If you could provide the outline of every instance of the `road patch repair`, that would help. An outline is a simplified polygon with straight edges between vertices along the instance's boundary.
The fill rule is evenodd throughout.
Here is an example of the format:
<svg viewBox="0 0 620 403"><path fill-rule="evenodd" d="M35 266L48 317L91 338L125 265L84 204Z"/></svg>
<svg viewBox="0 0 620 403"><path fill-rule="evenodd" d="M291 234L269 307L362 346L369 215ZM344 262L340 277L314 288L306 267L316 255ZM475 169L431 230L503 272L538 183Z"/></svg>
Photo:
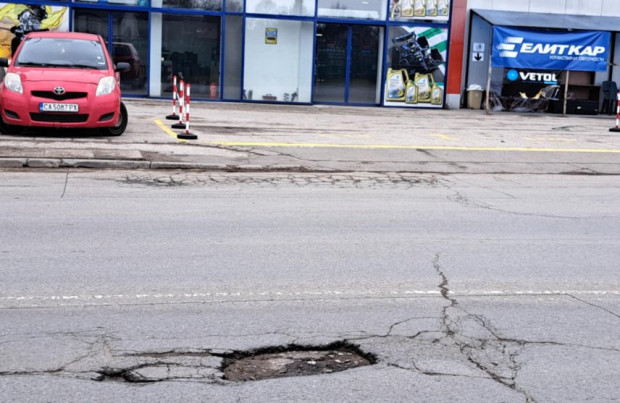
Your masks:
<svg viewBox="0 0 620 403"><path fill-rule="evenodd" d="M362 351L356 346L343 341L339 341L323 346L309 346L293 345L269 347L245 351L219 351L215 350L197 351L175 351L125 354L121 356L117 366L107 366L97 371L91 379L97 381L117 381L133 383L150 383L168 381L188 380L212 382L219 381L242 382L278 378L330 374L377 363L374 355Z"/></svg>

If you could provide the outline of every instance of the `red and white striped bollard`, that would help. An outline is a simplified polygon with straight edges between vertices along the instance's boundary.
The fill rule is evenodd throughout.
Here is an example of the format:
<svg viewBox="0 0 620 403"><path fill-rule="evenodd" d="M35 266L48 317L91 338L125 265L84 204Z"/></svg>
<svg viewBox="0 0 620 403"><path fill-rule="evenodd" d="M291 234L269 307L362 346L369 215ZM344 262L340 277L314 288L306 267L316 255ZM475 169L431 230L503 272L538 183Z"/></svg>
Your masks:
<svg viewBox="0 0 620 403"><path fill-rule="evenodd" d="M617 94L617 104L616 121L616 125L615 127L610 129L611 132L620 132L620 90Z"/></svg>
<svg viewBox="0 0 620 403"><path fill-rule="evenodd" d="M181 129L185 127L183 121L184 99L185 101L184 94L184 88L185 84L183 80L180 80L178 92L178 97L179 111L178 122L170 126L173 128L180 129Z"/></svg>
<svg viewBox="0 0 620 403"><path fill-rule="evenodd" d="M179 117L177 113L177 106L176 101L178 97L177 88L177 75L173 76L173 87L172 106L172 110L173 110L172 114L166 116L166 119L171 120L177 120Z"/></svg>
<svg viewBox="0 0 620 403"><path fill-rule="evenodd" d="M186 85L184 102L185 110L185 132L177 135L178 139L188 140L192 140L197 139L196 135L190 133L189 129L190 125L190 91L191 87L189 83Z"/></svg>

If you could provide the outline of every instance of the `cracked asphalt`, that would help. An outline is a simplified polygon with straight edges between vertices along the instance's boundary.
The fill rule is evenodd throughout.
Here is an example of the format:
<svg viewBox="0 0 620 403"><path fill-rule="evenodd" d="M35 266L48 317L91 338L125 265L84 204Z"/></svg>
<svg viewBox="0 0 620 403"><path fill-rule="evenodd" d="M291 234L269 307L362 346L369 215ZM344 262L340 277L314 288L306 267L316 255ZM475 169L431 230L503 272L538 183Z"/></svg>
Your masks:
<svg viewBox="0 0 620 403"><path fill-rule="evenodd" d="M197 141L180 141L164 118L170 111L169 101L126 99L131 122L125 135L112 139L88 132L50 131L0 137L1 264L0 315L0 401L66 402L131 401L486 402L619 401L620 369L620 285L618 281L620 136L607 130L616 124L611 116L570 116L381 108L210 103L192 103L191 130ZM283 350L268 363L276 373L299 357L297 368L327 368L319 351L331 346L349 346L372 359L371 365L327 373L243 382L225 379L225 367L232 358ZM301 348L308 356L289 351Z"/></svg>
<svg viewBox="0 0 620 403"><path fill-rule="evenodd" d="M91 401L258 401L393 402L426 401L490 402L619 401L620 348L620 285L617 274L620 188L614 175L446 175L405 172L210 172L186 170L8 170L0 171L0 201L4 208L0 236L3 282L0 298L0 401L68 402ZM335 345L352 346L373 359L372 364L336 372L243 382L232 381L224 377L226 361L260 351L317 350ZM269 361L276 371L292 359L287 355ZM304 357L302 364L320 366L321 354Z"/></svg>

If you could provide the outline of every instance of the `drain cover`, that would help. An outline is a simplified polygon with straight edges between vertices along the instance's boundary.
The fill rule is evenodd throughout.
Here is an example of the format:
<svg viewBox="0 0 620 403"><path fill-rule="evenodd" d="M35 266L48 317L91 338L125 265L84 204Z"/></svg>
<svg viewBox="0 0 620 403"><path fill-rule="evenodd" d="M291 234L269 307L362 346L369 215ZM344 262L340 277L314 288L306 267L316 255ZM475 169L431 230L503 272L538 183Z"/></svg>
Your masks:
<svg viewBox="0 0 620 403"><path fill-rule="evenodd" d="M273 378L314 375L332 373L373 364L374 360L369 356L365 357L361 352L349 347L335 349L319 350L289 350L285 351L256 353L248 356L228 360L223 369L225 379L231 381L250 381Z"/></svg>

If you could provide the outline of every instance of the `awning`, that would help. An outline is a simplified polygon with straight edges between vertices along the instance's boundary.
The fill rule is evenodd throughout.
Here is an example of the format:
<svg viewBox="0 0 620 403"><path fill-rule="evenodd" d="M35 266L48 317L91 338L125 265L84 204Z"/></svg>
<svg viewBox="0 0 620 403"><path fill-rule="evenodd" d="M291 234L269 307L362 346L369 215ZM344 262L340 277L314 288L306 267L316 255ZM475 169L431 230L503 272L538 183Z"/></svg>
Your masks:
<svg viewBox="0 0 620 403"><path fill-rule="evenodd" d="M492 25L499 26L530 28L547 28L565 30L590 30L615 32L620 31L620 18L615 17L577 15L558 14L546 13L534 13L479 9L472 9L473 12L477 14Z"/></svg>

